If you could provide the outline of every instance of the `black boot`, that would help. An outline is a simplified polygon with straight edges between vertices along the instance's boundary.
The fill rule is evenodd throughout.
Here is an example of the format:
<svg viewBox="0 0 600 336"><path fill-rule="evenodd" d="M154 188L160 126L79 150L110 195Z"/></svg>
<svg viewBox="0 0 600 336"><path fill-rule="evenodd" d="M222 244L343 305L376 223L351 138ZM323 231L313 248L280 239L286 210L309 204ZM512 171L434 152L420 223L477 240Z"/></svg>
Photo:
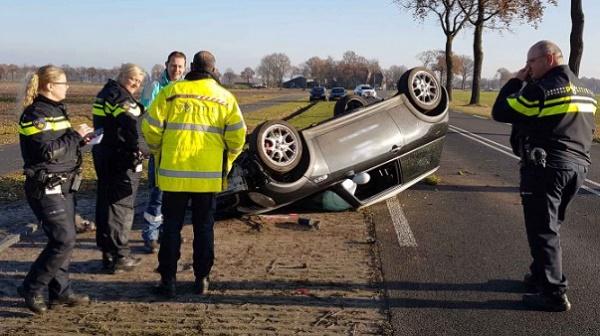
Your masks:
<svg viewBox="0 0 600 336"><path fill-rule="evenodd" d="M523 282L525 286L527 291L533 293L539 292L542 288L544 282L537 277L530 273L526 273L524 277Z"/></svg>
<svg viewBox="0 0 600 336"><path fill-rule="evenodd" d="M17 292L21 297L25 299L25 303L28 308L33 312L37 314L42 314L46 312L47 308L46 304L42 295L38 293L31 293L27 292L23 286L17 287Z"/></svg>
<svg viewBox="0 0 600 336"><path fill-rule="evenodd" d="M158 295L168 298L174 298L176 295L176 289L175 280L161 280L159 284L154 287L153 288L153 292Z"/></svg>
<svg viewBox="0 0 600 336"><path fill-rule="evenodd" d="M114 267L114 261L115 259L113 255L109 253L105 252L103 252L102 257L102 261L103 269L111 272Z"/></svg>
<svg viewBox="0 0 600 336"><path fill-rule="evenodd" d="M571 305L568 299L566 294L551 294L537 293L535 294L525 294L523 297L523 302L528 306L534 309L539 310L555 312L560 312L567 311L571 309Z"/></svg>
<svg viewBox="0 0 600 336"><path fill-rule="evenodd" d="M118 258L115 262L112 271L113 275L114 274L132 271L135 267L139 265L141 261L141 259L135 257L129 256L127 256L122 258Z"/></svg>
<svg viewBox="0 0 600 336"><path fill-rule="evenodd" d="M204 277L200 278L196 278L194 286L197 294L203 295L207 295L208 294L209 286L209 278L207 277Z"/></svg>

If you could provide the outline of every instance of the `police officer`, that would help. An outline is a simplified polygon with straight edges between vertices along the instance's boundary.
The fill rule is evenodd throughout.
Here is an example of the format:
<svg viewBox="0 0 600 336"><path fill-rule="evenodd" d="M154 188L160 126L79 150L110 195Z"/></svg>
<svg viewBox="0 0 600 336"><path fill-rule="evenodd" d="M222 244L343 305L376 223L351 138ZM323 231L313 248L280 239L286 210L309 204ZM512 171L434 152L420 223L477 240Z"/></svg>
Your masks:
<svg viewBox="0 0 600 336"><path fill-rule="evenodd" d="M24 161L25 183L25 192L27 200L48 239L47 245L32 265L29 272L18 290L19 295L23 297L28 308L38 314L46 311L46 303L41 293L44 287L48 287L50 308L56 305L66 305L73 306L89 303L89 296L73 293L68 276L68 269L76 237L75 229L74 194L80 183L79 169L82 161L80 149L89 139L93 130L85 124L80 125L75 131L71 126L65 107L62 102L65 98L68 87L66 76L63 70L50 64L40 68L28 79L22 104L24 111L20 117L19 126L21 152Z"/></svg>
<svg viewBox="0 0 600 336"><path fill-rule="evenodd" d="M142 238L144 241L144 247L148 253L157 253L159 244L158 241L160 228L162 224L162 213L161 209L162 203L162 191L156 186L155 175L155 163L154 156L151 155L148 164L148 183L150 191L149 198L144 215L144 224L142 230ZM144 88L141 98L141 102L144 106L147 109L163 87L174 81L181 79L186 67L186 57L184 53L178 51L174 51L169 54L165 65L165 69L158 80L151 82Z"/></svg>
<svg viewBox="0 0 600 336"><path fill-rule="evenodd" d="M96 132L103 132L101 142L92 148L94 164L97 176L96 229L96 242L102 253L103 266L108 272L117 273L133 270L141 260L130 255L129 236L134 217L134 203L140 178L142 157L138 141L137 120L143 112L143 107L133 96L140 87L145 75L142 69L135 64L127 63L122 66L116 81L110 79L97 96L93 106L93 121Z"/></svg>
<svg viewBox="0 0 600 336"><path fill-rule="evenodd" d="M206 294L208 290L208 277L214 261L214 236L213 229L215 205L215 193L222 191L223 183L233 162L242 150L245 139L246 127L240 110L234 96L220 85L215 75L215 58L209 51L200 51L195 55L191 64L191 72L186 75L184 80L178 81L164 88L159 93L142 122L142 130L149 147L159 164L157 168L157 179L159 188L163 191L163 234L158 256L159 265L158 270L161 275L161 283L156 287L157 293L171 297L175 295L175 287L177 263L180 257L181 233L186 207L190 198L192 203L192 221L194 233L193 250L193 263L196 291L201 294Z"/></svg>
<svg viewBox="0 0 600 336"><path fill-rule="evenodd" d="M562 52L557 45L549 41L539 41L528 50L526 65L500 91L492 111L493 120L514 124L511 142L514 152L521 156L520 174L521 178L520 188L527 236L532 258L530 272L525 277L525 285L538 292L524 295L524 304L536 309L555 311L568 311L571 306L566 294L567 281L562 268L562 257L559 230L564 219L567 206L576 194L585 179L590 163L590 150L594 129L594 115L597 105L592 92L581 83L577 77L563 62Z"/></svg>

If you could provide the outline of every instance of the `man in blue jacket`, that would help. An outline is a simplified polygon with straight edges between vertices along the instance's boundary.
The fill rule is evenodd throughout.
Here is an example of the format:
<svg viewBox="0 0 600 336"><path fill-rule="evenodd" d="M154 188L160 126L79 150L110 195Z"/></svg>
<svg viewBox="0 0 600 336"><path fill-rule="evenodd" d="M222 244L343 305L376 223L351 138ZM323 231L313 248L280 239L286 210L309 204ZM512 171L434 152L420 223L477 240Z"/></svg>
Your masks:
<svg viewBox="0 0 600 336"><path fill-rule="evenodd" d="M149 158L148 171L148 179L150 195L144 215L144 223L142 231L142 236L145 248L148 253L157 253L159 246L158 241L160 228L162 224L162 213L161 209L162 203L162 192L156 185L154 155ZM162 88L166 87L170 82L180 80L185 72L186 64L186 57L184 53L177 51L173 51L169 55L165 64L166 68L162 73L159 79L151 82L144 89L141 98L141 102L147 110Z"/></svg>

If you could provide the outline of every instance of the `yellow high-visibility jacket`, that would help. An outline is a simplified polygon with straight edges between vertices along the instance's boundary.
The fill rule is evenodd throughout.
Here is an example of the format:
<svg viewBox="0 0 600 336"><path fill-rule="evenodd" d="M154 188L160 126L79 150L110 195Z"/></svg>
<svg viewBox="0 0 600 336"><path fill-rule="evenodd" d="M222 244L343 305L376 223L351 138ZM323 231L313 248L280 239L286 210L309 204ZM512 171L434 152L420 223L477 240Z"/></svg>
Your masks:
<svg viewBox="0 0 600 336"><path fill-rule="evenodd" d="M231 168L233 161L241 153L245 140L246 126L235 97L211 78L195 80L185 80L174 82L161 90L150 106L142 122L142 132L151 151L155 155L157 184L161 190L176 192L222 192L223 179Z"/></svg>

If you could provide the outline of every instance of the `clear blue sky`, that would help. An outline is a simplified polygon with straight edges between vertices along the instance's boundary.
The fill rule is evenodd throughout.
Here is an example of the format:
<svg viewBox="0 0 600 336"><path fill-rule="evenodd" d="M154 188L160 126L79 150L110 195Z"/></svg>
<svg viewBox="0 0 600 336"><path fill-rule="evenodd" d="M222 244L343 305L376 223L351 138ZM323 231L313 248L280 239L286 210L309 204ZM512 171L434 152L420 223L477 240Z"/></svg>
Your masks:
<svg viewBox="0 0 600 336"><path fill-rule="evenodd" d="M384 68L396 64L410 67L420 65L416 55L424 50L444 48L444 36L437 21L415 22L410 14L388 0L308 0L298 1L276 0L214 0L173 0L169 1L149 0L3 0L0 15L0 63L30 64L39 65L49 63L60 65L111 67L127 62L137 63L149 71L153 64L162 63L171 50L181 50L190 57L198 50L210 50L216 55L218 68L222 71L229 67L239 73L246 66L256 67L263 56L275 52L283 52L290 57L292 64L297 65L314 56L324 57L331 56L338 61L346 50L351 50L370 59L377 59ZM537 30L528 25L513 25L513 32L500 33L488 31L484 36L484 57L483 76L492 77L498 68L505 67L515 72L523 65L528 47L537 40L551 39L557 42L568 56L570 25L570 1L559 0L559 7L550 6ZM597 36L600 32L600 1L583 1L586 20L584 39L585 44L581 72L583 76L600 78L600 48ZM466 30L456 38L454 50L459 54L472 55L472 30Z"/></svg>

